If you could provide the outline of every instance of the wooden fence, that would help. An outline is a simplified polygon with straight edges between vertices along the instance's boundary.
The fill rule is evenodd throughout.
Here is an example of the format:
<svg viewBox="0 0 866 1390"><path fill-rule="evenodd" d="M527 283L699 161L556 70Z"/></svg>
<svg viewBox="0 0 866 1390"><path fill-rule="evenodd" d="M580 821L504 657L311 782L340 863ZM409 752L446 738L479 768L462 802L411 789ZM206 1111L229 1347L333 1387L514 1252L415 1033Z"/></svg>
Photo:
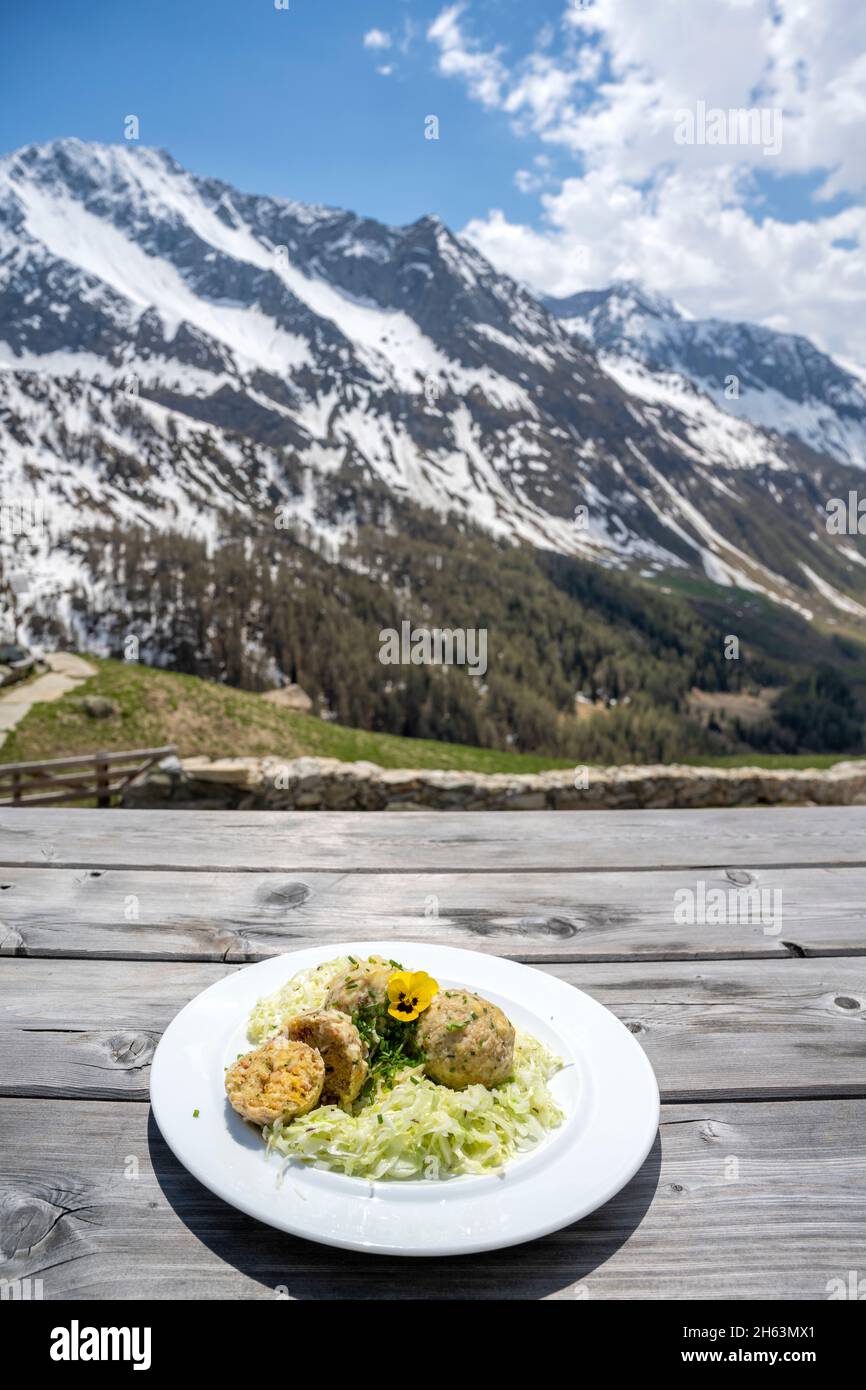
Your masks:
<svg viewBox="0 0 866 1390"><path fill-rule="evenodd" d="M112 798L121 792L132 779L176 751L173 745L156 748L90 753L53 760L0 764L0 807L35 806L94 799L97 806L110 806Z"/></svg>

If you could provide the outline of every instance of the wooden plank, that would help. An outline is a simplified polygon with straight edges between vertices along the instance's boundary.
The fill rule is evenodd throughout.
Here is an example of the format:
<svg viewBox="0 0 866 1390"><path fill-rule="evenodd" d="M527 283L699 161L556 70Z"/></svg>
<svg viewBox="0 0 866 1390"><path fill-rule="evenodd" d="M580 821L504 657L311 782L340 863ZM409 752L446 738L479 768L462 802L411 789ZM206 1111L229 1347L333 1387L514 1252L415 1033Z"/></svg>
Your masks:
<svg viewBox="0 0 866 1390"><path fill-rule="evenodd" d="M612 1010L636 1034L654 1066L663 1098L669 1101L855 1096L866 1096L866 966L861 958L836 957L822 960L675 962L547 965L544 970L588 992ZM8 960L0 961L0 1032L4 1061L0 1082L1 1095L147 1100L149 1064L159 1037L174 1014L194 995L237 967L201 963Z"/></svg>
<svg viewBox="0 0 866 1390"><path fill-rule="evenodd" d="M112 796L120 793L130 781L145 771L161 756L174 752L173 747L167 746L161 749L92 754L40 762L0 765L0 791L7 793L0 797L0 811L6 808L23 809L63 804L95 798L98 807L109 807ZM83 765L79 772L60 774L53 769ZM5 788L3 783L11 779L11 785Z"/></svg>
<svg viewBox="0 0 866 1390"><path fill-rule="evenodd" d="M95 775L89 785L82 785L76 790L35 795L23 795L24 788L16 789L16 795L21 794L19 800L0 799L0 810L13 807L21 809L74 802L94 798L99 794L107 796L119 793L130 779L125 776L115 782L109 783L103 781L99 784ZM43 786L51 784L49 780Z"/></svg>
<svg viewBox="0 0 866 1390"><path fill-rule="evenodd" d="M77 773L57 775L47 774L40 777L32 774L22 781L23 774L17 774L15 780L17 793L22 793L33 790L43 791L47 789L68 787L87 788L93 784L95 776L93 769L83 769ZM0 784L0 791L8 792L8 788L3 788Z"/></svg>
<svg viewBox="0 0 866 1390"><path fill-rule="evenodd" d="M300 875L35 868L0 870L0 955L126 959L175 959L248 962L304 946L359 938L392 937L468 947L521 960L713 959L866 953L866 869L845 867L778 870L751 867L747 870L560 874L377 874L307 873ZM698 893L703 882L705 892L758 889L780 908L779 920L680 925L673 919L679 890Z"/></svg>
<svg viewBox="0 0 866 1390"><path fill-rule="evenodd" d="M67 811L14 809L0 815L0 866L25 866L185 868L198 872L226 869L284 871L405 872L407 867L428 872L479 871L570 872L600 869L632 870L688 867L866 865L866 806L673 811L389 813L123 811L82 809Z"/></svg>
<svg viewBox="0 0 866 1390"><path fill-rule="evenodd" d="M175 746L167 745L162 747L104 752L93 752L56 759L14 763L0 763L0 780L13 773L47 770L63 767L72 767L93 762L98 758L111 763L119 763L132 761L151 760L167 756L176 752Z"/></svg>
<svg viewBox="0 0 866 1390"><path fill-rule="evenodd" d="M42 791L65 787L78 788L92 788L96 781L96 769L87 769L76 773L33 775L18 782L18 790L22 792L33 790ZM140 762L130 766L128 770L123 767L113 767L112 774L120 785L128 778L145 769L147 764Z"/></svg>
<svg viewBox="0 0 866 1390"><path fill-rule="evenodd" d="M609 1203L580 1223L526 1246L466 1258L415 1260L368 1256L316 1245L267 1228L224 1204L196 1182L169 1153L146 1107L127 1103L2 1100L0 1106L0 1277L42 1279L45 1300L72 1299L481 1299L713 1299L823 1300L854 1271L866 1270L866 1101L834 1101L664 1106L659 1139L639 1175Z"/></svg>

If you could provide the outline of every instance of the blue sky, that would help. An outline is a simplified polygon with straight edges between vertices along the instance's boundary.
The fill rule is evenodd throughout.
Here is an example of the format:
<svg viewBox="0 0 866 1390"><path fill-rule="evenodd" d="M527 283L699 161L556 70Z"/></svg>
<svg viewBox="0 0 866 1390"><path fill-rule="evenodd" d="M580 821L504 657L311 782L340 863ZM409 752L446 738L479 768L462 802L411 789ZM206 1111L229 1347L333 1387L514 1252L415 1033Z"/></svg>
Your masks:
<svg viewBox="0 0 866 1390"><path fill-rule="evenodd" d="M245 189L347 207L389 222L404 223L432 211L457 228L492 205L522 215L526 199L514 188L515 143L506 120L489 117L458 84L437 77L434 53L424 35L443 6L440 0L290 0L289 11L276 11L271 0L150 0L136 5L116 0L51 0L46 6L4 1L0 148L5 151L65 134L111 143L123 138L123 118L132 112L140 117L142 143L163 146L192 171L217 175ZM558 18L561 0L500 0L477 6L483 29L509 32L515 45L529 45L546 16ZM391 35L391 49L364 48L364 35L376 30ZM424 118L431 113L440 117L440 141L424 140ZM394 68L386 78L377 69Z"/></svg>
<svg viewBox="0 0 866 1390"><path fill-rule="evenodd" d="M795 0L376 0L289 0L289 10L276 10L273 0L45 0L37 6L2 0L4 45L0 58L0 150L70 134L107 143L122 139L125 116L140 117L142 143L163 146L193 172L218 176L247 190L342 206L398 224L435 211L509 273L543 291L563 294L628 276L674 297L691 313L751 319L806 334L847 359L866 365L866 218L862 202L866 175L866 9L861 0L825 0L814 8ZM676 113L702 104L716 108L753 107L780 114L780 146L674 140ZM424 120L436 114L441 138L424 140Z"/></svg>

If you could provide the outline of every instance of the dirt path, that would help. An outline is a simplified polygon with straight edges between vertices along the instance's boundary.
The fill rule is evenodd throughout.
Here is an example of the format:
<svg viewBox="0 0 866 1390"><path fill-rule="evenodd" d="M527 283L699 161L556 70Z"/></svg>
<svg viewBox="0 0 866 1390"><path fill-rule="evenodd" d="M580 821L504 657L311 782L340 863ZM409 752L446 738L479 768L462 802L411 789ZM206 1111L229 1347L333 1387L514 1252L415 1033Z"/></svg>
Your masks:
<svg viewBox="0 0 866 1390"><path fill-rule="evenodd" d="M55 701L96 673L95 668L78 656L70 653L57 652L46 654L43 659L50 671L33 680L0 692L0 748L13 728L16 728L35 703Z"/></svg>

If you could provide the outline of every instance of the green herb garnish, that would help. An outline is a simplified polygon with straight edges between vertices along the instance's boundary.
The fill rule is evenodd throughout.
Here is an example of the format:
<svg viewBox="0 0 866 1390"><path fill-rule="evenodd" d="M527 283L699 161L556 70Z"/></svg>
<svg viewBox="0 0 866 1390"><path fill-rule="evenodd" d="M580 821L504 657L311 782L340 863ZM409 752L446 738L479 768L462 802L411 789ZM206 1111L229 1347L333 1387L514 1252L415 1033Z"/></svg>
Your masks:
<svg viewBox="0 0 866 1390"><path fill-rule="evenodd" d="M352 1015L352 1020L368 1049L368 1075L356 1103L360 1109L370 1100L379 1085L389 1089L398 1073L423 1061L424 1057L416 1042L416 1024L395 1020L387 1012L387 1000L378 1005L370 1004L363 1006Z"/></svg>

